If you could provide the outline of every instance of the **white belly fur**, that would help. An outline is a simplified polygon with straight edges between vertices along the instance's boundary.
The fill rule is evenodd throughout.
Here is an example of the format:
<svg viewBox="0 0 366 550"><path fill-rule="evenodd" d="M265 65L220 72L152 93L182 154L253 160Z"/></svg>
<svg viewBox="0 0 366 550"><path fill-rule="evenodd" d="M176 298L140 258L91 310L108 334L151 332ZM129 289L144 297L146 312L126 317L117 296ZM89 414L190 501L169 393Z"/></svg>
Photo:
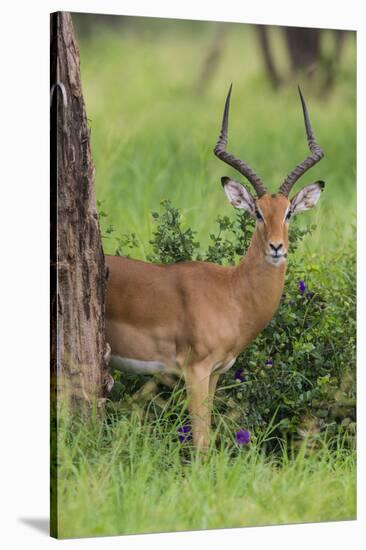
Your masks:
<svg viewBox="0 0 366 550"><path fill-rule="evenodd" d="M164 372L171 370L164 363L157 361L146 361L123 357L116 355L111 355L109 366L109 368L113 368L125 372L140 374L152 374ZM212 372L218 372L221 374L227 371L234 365L236 358L234 358L226 364L220 363L214 366Z"/></svg>
<svg viewBox="0 0 366 550"><path fill-rule="evenodd" d="M112 355L110 360L109 367L112 368L117 369L123 372L127 372L141 374L152 374L160 372L163 372L167 370L167 366L161 362L155 361L143 361L130 358L121 357L117 355Z"/></svg>
<svg viewBox="0 0 366 550"><path fill-rule="evenodd" d="M221 362L215 365L212 371L212 372L216 372L220 374L223 374L233 366L236 360L236 357L235 357L226 364L224 364Z"/></svg>

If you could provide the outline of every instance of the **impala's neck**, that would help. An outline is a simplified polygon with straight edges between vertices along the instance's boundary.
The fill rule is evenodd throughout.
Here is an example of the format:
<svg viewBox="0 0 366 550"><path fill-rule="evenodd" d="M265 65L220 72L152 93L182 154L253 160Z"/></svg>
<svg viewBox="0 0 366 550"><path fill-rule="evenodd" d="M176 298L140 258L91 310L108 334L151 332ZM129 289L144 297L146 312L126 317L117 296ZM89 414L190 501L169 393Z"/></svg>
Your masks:
<svg viewBox="0 0 366 550"><path fill-rule="evenodd" d="M234 274L233 281L235 296L242 306L243 313L241 317L241 322L245 325L244 329L248 330L248 323L251 327L252 336L261 331L272 318L278 308L283 291L286 269L286 260L278 265L271 264L266 258L263 244L260 236L257 230L253 234L251 243L245 256L234 270Z"/></svg>

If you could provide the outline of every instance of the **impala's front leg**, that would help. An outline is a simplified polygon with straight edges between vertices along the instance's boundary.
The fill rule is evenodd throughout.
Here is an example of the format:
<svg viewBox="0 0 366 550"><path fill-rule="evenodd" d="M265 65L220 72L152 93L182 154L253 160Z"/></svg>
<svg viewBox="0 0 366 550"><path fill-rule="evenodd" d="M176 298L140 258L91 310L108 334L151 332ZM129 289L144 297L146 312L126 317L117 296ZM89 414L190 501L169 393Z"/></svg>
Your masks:
<svg viewBox="0 0 366 550"><path fill-rule="evenodd" d="M190 412L193 436L193 442L198 449L206 451L209 445L211 410L210 411L211 404L209 396L210 378L210 367L205 363L200 363L186 369L185 376L188 400L188 408Z"/></svg>
<svg viewBox="0 0 366 550"><path fill-rule="evenodd" d="M216 373L214 373L210 375L209 388L209 402L208 400L209 406L209 426L211 429L211 419L213 407L214 398L217 385L220 374Z"/></svg>

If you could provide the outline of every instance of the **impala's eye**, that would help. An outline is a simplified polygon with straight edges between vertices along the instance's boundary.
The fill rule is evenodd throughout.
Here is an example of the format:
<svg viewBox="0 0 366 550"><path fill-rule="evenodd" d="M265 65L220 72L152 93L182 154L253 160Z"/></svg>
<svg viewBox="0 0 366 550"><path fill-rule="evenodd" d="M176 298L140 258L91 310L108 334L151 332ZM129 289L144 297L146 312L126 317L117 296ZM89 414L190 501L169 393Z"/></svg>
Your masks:
<svg viewBox="0 0 366 550"><path fill-rule="evenodd" d="M286 218L285 217L286 221L289 221L289 218L290 220L292 213L290 209L287 213Z"/></svg>
<svg viewBox="0 0 366 550"><path fill-rule="evenodd" d="M256 208L255 213L257 220L262 221L263 223L263 218L258 209L257 210Z"/></svg>

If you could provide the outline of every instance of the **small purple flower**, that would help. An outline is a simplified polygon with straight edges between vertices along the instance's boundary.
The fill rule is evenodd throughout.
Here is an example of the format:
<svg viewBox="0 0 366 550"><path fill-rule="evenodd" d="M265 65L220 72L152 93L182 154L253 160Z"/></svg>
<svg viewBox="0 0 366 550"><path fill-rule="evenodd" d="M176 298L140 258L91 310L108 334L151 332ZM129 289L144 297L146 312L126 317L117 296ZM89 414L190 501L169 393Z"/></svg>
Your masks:
<svg viewBox="0 0 366 550"><path fill-rule="evenodd" d="M244 376L243 372L244 370L245 369L241 368L237 370L236 370L234 374L234 379L239 381L242 382L244 381Z"/></svg>
<svg viewBox="0 0 366 550"><path fill-rule="evenodd" d="M303 294L304 294L304 293L306 289L306 285L304 281L302 280L300 280L298 284L298 288L300 293Z"/></svg>
<svg viewBox="0 0 366 550"><path fill-rule="evenodd" d="M311 292L307 292L306 295L306 296L309 300L312 299L315 294L314 292L310 291Z"/></svg>
<svg viewBox="0 0 366 550"><path fill-rule="evenodd" d="M191 428L191 427L187 425L184 425L178 428L179 440L182 444L184 442L192 439Z"/></svg>
<svg viewBox="0 0 366 550"><path fill-rule="evenodd" d="M250 433L249 431L244 429L241 429L236 432L236 440L239 445L244 445L242 444L248 445L250 442Z"/></svg>
<svg viewBox="0 0 366 550"><path fill-rule="evenodd" d="M281 301L284 301L287 295L286 293L283 293L281 297Z"/></svg>
<svg viewBox="0 0 366 550"><path fill-rule="evenodd" d="M265 365L266 366L271 366L273 365L273 361L271 357L270 357L266 360Z"/></svg>

